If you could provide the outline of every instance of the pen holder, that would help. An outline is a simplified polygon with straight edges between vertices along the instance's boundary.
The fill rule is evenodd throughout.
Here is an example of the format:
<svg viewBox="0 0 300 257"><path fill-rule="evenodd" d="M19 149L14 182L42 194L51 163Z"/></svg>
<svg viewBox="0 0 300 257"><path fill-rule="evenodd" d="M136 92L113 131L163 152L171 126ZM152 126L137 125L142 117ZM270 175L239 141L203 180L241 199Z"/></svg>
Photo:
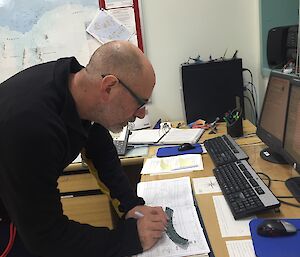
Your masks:
<svg viewBox="0 0 300 257"><path fill-rule="evenodd" d="M232 123L231 124L227 123L227 134L228 134L232 137L239 137L243 136L243 126L242 117L240 116L237 120Z"/></svg>

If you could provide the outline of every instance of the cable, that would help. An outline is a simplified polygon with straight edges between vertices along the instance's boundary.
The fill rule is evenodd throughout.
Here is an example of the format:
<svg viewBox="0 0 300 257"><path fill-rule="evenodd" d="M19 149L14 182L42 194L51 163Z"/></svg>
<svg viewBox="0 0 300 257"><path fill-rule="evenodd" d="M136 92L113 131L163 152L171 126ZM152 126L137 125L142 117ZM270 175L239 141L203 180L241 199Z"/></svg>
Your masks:
<svg viewBox="0 0 300 257"><path fill-rule="evenodd" d="M267 187L270 188L271 184L272 181L284 182L286 181L279 180L271 180L271 178L266 174L261 172L257 172L258 175L262 175L266 177L268 181ZM279 202L284 204L298 208L300 208L300 205L284 201L285 200L278 199ZM300 197L300 196L276 196L276 198L296 198Z"/></svg>
<svg viewBox="0 0 300 257"><path fill-rule="evenodd" d="M270 177L266 174L262 172L257 172L258 175L262 175L266 177L268 181L267 187L270 188L271 184L271 180L272 181Z"/></svg>
<svg viewBox="0 0 300 257"><path fill-rule="evenodd" d="M0 256L1 257L7 257L14 243L14 242L16 235L16 228L12 222L11 221L9 228L10 233L9 238L8 244L7 245L5 249L1 255Z"/></svg>
<svg viewBox="0 0 300 257"><path fill-rule="evenodd" d="M256 106L254 96L251 90L250 89L246 87L246 91L247 89L250 93L252 100L253 104L253 108L255 117L255 125L257 125L257 117L258 119L257 115Z"/></svg>
<svg viewBox="0 0 300 257"><path fill-rule="evenodd" d="M249 72L251 78L249 83L248 81L248 85L251 85L251 90L247 88L247 85L246 87L249 91L253 101L253 105L255 117L255 125L257 124L258 118L256 103L257 101L257 93L256 88L253 83L253 75L250 69L244 68L242 69L243 73L245 71ZM255 98L254 96L255 93Z"/></svg>
<svg viewBox="0 0 300 257"><path fill-rule="evenodd" d="M253 100L256 116L257 117L258 117L257 112L256 104L258 100L256 88L252 82L248 82L248 84L249 86L250 84L252 91L251 90L252 94L251 92ZM255 99L254 96L253 91L255 94Z"/></svg>
<svg viewBox="0 0 300 257"><path fill-rule="evenodd" d="M255 118L255 116L252 103L249 97L244 95L244 98L248 100L250 105L253 117L254 120Z"/></svg>
<svg viewBox="0 0 300 257"><path fill-rule="evenodd" d="M278 199L280 200L278 201L284 204L298 208L300 208L300 205L295 204Z"/></svg>

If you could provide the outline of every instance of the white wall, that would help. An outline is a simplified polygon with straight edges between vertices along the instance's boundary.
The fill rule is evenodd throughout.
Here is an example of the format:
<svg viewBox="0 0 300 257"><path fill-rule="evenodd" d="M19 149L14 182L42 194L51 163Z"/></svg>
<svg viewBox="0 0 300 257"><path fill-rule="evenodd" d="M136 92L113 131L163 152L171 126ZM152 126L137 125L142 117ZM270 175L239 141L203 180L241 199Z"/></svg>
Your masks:
<svg viewBox="0 0 300 257"><path fill-rule="evenodd" d="M182 84L181 80L180 65L190 57L196 57L199 53L202 60L208 60L210 54L214 58L220 58L228 47L226 57L231 58L235 51L238 50L238 57L243 59L243 67L251 70L254 77L254 83L259 89L259 85L262 80L260 70L260 57L259 0L187 0L183 1L177 0L144 0L141 2L142 8L142 18L143 22L145 51L153 65L156 72L157 83L152 98L152 102L149 107L149 112L152 123L157 121L160 117L164 120L185 120L184 107L181 97L180 89ZM244 75L245 81L249 81L250 76L246 72Z"/></svg>

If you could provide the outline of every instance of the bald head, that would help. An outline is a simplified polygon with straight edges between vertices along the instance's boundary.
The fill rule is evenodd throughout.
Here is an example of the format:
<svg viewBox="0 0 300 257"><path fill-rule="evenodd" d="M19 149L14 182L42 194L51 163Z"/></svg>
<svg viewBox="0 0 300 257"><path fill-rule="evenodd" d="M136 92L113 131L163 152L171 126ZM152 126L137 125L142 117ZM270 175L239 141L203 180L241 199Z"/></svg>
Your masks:
<svg viewBox="0 0 300 257"><path fill-rule="evenodd" d="M146 69L152 69L151 65L141 50L132 44L126 41L113 41L103 45L96 50L92 56L86 68L88 73L92 75L107 74L113 74L125 80L130 81L138 76L140 76L144 73Z"/></svg>
<svg viewBox="0 0 300 257"><path fill-rule="evenodd" d="M155 84L155 74L152 65L140 49L127 41L113 41L100 46L94 53L85 69L83 69L70 77L70 88L81 118L97 122L113 131L118 130L137 117L142 119L145 114L145 108L141 108L141 102L147 102L151 95Z"/></svg>

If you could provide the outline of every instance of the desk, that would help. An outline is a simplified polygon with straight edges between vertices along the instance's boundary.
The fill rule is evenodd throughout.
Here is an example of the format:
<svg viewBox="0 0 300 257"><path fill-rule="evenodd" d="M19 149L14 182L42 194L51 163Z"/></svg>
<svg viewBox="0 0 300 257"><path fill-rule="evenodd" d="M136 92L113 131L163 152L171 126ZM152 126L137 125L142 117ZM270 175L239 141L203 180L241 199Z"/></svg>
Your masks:
<svg viewBox="0 0 300 257"><path fill-rule="evenodd" d="M249 121L244 121L244 135L249 135L249 137L240 138L236 140L241 147L250 157L248 161L257 172L263 172L268 175L273 179L285 180L293 176L300 176L290 166L274 164L262 160L260 156L260 152L265 146L257 136L252 134L255 133L255 127ZM221 195L221 193L216 193L212 194L206 194L196 195L196 199L202 216L213 251L216 257L229 257L227 252L226 241L244 239L251 239L251 237L230 237L222 238L213 201L213 196L217 195ZM143 175L141 179L143 181L147 181L179 177L184 176L189 176L193 178L213 176L212 169L215 167L209 155L207 154L203 154L204 171L195 171L190 173L186 173L167 175L154 175L156 176ZM258 217L279 218L299 218L300 214L300 210L290 206L282 204L279 213L272 211L262 214L257 215ZM275 195L291 195L283 182L272 182L271 189ZM221 135L226 133L226 128L224 124L220 124L218 127L218 134L208 134L206 131L199 141L203 142L206 139ZM151 149L151 156L155 155L157 149ZM295 199L291 199L290 202L297 203Z"/></svg>
<svg viewBox="0 0 300 257"><path fill-rule="evenodd" d="M273 164L265 161L260 158L260 152L265 146L258 137L254 134L256 129L248 120L243 122L245 137L235 140L249 156L249 162L257 172L260 171L265 173L273 179L285 180L290 177L300 175L287 165L283 165ZM108 202L108 200L104 194L100 196L91 196L89 204L84 196L70 201L67 201L71 199L62 199L63 203L64 209L69 217L79 221L88 223L97 226L104 226L113 227L113 222L109 220L112 216ZM213 201L213 196L222 194L216 193L210 194L196 195L196 197L209 239L214 253L216 257L229 257L227 252L226 241L230 240L247 239L251 237L234 237L222 238L218 223ZM192 178L213 176L212 170L214 166L213 162L208 154L203 154L204 170L185 173L178 173L170 175L154 175L156 176L144 175L141 177L141 181L147 181L188 176ZM257 216L262 217L295 218L299 218L300 214L299 209L282 204L279 213L275 213L271 211ZM272 182L271 189L275 195L291 195L283 182ZM201 143L206 139L221 135L226 133L226 129L225 124L218 124L218 134L204 133L200 140ZM133 158L129 160L122 160L122 165L130 167L131 165L140 164L144 158ZM151 147L149 153L149 157L155 156L158 147ZM95 186L94 182L84 183L85 187L90 188ZM64 189L63 183L66 183L65 179L61 178L60 184ZM79 205L85 204L85 212ZM292 199L289 202L296 203L296 200ZM85 181L85 177L81 178L77 179Z"/></svg>
<svg viewBox="0 0 300 257"><path fill-rule="evenodd" d="M61 201L63 206L64 214L68 216L70 219L95 226L102 226L112 228L114 227L117 221L117 215L110 202L108 196L104 194L88 195L77 197L70 197L75 192L80 192L90 190L95 190L99 189L97 181L93 175L89 173L88 168L79 163L68 165L65 170L64 175L59 177L58 182L58 187L61 193L69 195L69 197L62 197ZM140 171L142 168L144 157L136 157L134 158L121 158L121 163L126 174L127 174L133 188L136 188L136 184L140 179Z"/></svg>

